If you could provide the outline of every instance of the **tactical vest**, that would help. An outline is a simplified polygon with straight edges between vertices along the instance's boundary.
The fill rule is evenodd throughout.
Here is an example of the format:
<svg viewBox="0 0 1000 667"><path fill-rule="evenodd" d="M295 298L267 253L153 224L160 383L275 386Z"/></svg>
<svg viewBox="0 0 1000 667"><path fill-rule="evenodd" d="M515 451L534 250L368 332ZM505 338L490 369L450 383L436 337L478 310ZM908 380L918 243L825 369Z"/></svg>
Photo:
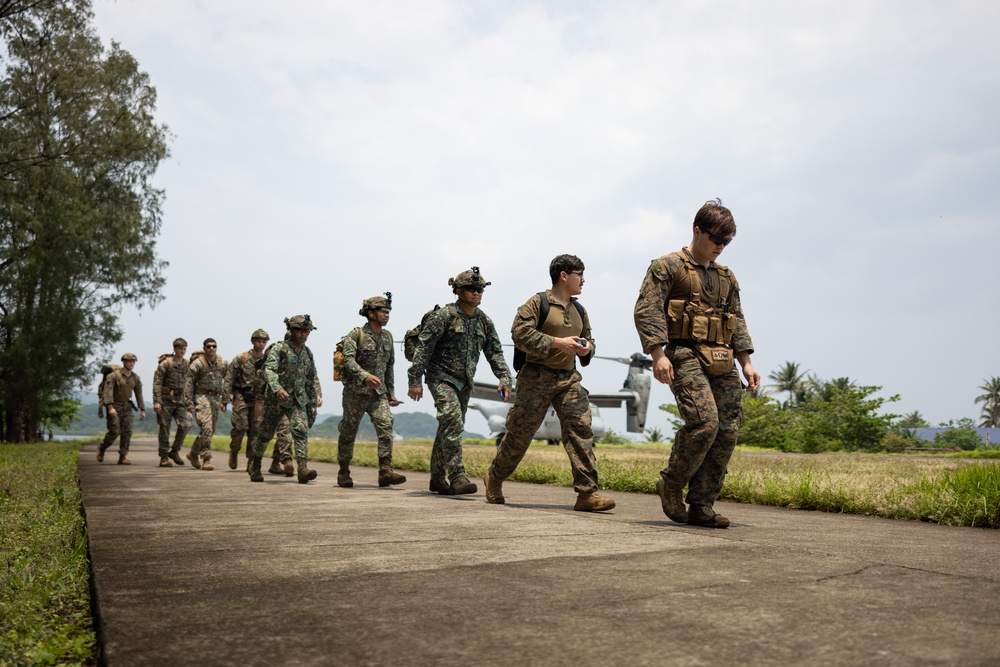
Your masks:
<svg viewBox="0 0 1000 667"><path fill-rule="evenodd" d="M708 304L703 302L701 296L702 283L697 270L698 265L683 253L677 253L684 262L689 282L690 294L688 299L674 299L667 302L668 337L672 343L684 341L730 344L737 325L737 317L729 312L736 287L736 282L727 266L715 266L720 283L717 304Z"/></svg>
<svg viewBox="0 0 1000 667"><path fill-rule="evenodd" d="M225 366L222 357L216 356L215 365L210 365L206 357L202 356L200 360L201 370L194 385L194 393L199 394L208 394L217 396L221 396L224 387L225 379Z"/></svg>

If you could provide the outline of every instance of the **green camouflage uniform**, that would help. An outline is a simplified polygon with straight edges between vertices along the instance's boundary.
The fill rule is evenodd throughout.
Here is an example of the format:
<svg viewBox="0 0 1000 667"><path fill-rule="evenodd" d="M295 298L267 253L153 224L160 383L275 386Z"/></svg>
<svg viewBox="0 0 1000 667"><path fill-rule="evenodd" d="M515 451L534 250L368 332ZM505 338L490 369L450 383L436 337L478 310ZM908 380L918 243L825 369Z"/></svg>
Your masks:
<svg viewBox="0 0 1000 667"><path fill-rule="evenodd" d="M343 417L338 426L338 460L345 463L352 461L356 434L364 414L369 414L378 437L378 459L391 458L393 442L393 418L389 404L390 398L395 396L394 381L394 351L392 335L386 328L376 335L367 323L361 327L354 329L345 337L343 348ZM383 382L379 389L371 389L364 381L369 375L374 375Z"/></svg>
<svg viewBox="0 0 1000 667"><path fill-rule="evenodd" d="M571 463L575 490L579 493L592 493L598 490L598 476L593 448L593 436L589 394L581 383L582 377L575 367L575 359L567 359L567 354L552 348L553 332L542 323L541 332L537 327L541 301L537 293L518 309L511 328L514 345L526 352L527 360L518 375L514 403L507 415L505 433L489 471L490 478L502 482L509 477L523 458L535 434L542 423L550 406L554 408L560 421L563 445ZM546 291L551 306L547 320L575 330L568 335L587 339L592 347L588 358L593 356L595 349L589 319L585 310L581 319L575 305L568 309L553 300L551 291Z"/></svg>
<svg viewBox="0 0 1000 667"><path fill-rule="evenodd" d="M108 430L99 448L102 453L112 445L115 439L120 437L119 455L123 458L127 456L133 431L134 418L131 398L133 393L140 411L144 411L141 380L137 374L133 372L127 378L121 368L110 373L103 389L103 401L106 406L115 408L117 415L111 415L109 410L106 417Z"/></svg>
<svg viewBox="0 0 1000 667"><path fill-rule="evenodd" d="M212 457L211 440L217 423L220 406L226 404L223 393L225 389L227 366L225 360L217 354L214 362L209 362L203 354L191 362L184 396L188 402L188 409L195 408L195 420L200 430L199 434L192 446L191 458L201 457L205 461L210 461Z"/></svg>
<svg viewBox="0 0 1000 667"><path fill-rule="evenodd" d="M158 439L158 453L161 459L178 453L191 426L190 414L187 410L188 399L184 395L189 367L186 358L177 363L172 355L157 366L153 381L153 403L161 406L157 419L159 428ZM170 436L171 421L176 422L176 433L171 447Z"/></svg>
<svg viewBox="0 0 1000 667"><path fill-rule="evenodd" d="M467 476L464 468L461 445L466 413L480 353L484 353L500 385L511 386L511 375L503 356L501 344L492 320L477 307L472 316L466 315L458 303L457 314L453 319L449 307L443 307L434 312L424 324L418 339L413 361L408 371L409 387L420 387L425 374L428 387L435 400L439 425L432 451L430 466L432 479L444 481L446 471L451 481Z"/></svg>
<svg viewBox="0 0 1000 667"><path fill-rule="evenodd" d="M283 416L287 418L295 450L295 459L308 459L308 431L310 427L309 412L315 410L318 395L317 390L316 371L312 353L305 344L298 352L290 342L282 341L271 346L264 362L264 412L260 428L254 441L253 456L261 459ZM276 394L282 388L289 394L289 400L283 404L278 402Z"/></svg>
<svg viewBox="0 0 1000 667"><path fill-rule="evenodd" d="M742 400L743 386L736 366L722 376L710 377L705 374L693 350L681 341L669 341L666 311L668 300L689 300L691 292L690 277L682 253L693 262L690 252L685 248L679 253L672 253L652 261L642 284L634 312L635 323L644 352L648 353L657 346L666 346L666 354L674 368L673 391L679 412L686 424L677 432L667 468L660 472L666 482L681 487L688 486L687 503L692 506L712 507L719 496L743 418ZM727 267L712 262L708 269L698 265L696 271L700 284L701 302L716 308L729 295L721 289L720 270L728 272ZM740 303L738 284L730 273L735 289L728 311L738 319L731 343L734 353L754 351Z"/></svg>

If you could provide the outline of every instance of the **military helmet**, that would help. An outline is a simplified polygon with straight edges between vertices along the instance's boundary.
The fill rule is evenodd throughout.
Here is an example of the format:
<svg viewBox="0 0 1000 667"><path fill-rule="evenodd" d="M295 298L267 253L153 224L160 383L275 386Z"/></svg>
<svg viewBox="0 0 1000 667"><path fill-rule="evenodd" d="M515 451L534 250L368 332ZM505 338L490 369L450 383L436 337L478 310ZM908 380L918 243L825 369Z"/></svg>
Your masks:
<svg viewBox="0 0 1000 667"><path fill-rule="evenodd" d="M314 330L318 329L313 324L310 315L307 314L303 315L297 315L289 318L285 318L284 321L288 330L295 330L297 329Z"/></svg>
<svg viewBox="0 0 1000 667"><path fill-rule="evenodd" d="M448 279L448 284L458 289L475 286L484 287L492 284L481 277L479 266L473 266L470 270L461 272L456 277Z"/></svg>
<svg viewBox="0 0 1000 667"><path fill-rule="evenodd" d="M126 353L121 357L121 361L137 361L137 356L133 353Z"/></svg>
<svg viewBox="0 0 1000 667"><path fill-rule="evenodd" d="M261 328L259 328L252 333L251 340L252 341L256 339L261 339L265 341L269 341L269 336L267 332Z"/></svg>
<svg viewBox="0 0 1000 667"><path fill-rule="evenodd" d="M392 295L391 292L385 292L383 296L376 296L365 299L359 312L362 317L367 317L367 311L382 308L386 308L391 310Z"/></svg>

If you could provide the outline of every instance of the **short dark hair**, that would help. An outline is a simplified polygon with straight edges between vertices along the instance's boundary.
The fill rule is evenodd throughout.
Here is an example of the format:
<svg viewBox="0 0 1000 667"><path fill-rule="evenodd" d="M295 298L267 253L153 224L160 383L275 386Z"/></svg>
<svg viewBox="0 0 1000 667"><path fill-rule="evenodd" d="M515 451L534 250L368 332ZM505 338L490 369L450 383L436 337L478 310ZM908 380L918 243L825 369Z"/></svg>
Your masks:
<svg viewBox="0 0 1000 667"><path fill-rule="evenodd" d="M206 338L203 342L203 347L207 345L209 343L217 343L217 341L213 338Z"/></svg>
<svg viewBox="0 0 1000 667"><path fill-rule="evenodd" d="M173 341L172 345L174 348L179 347L188 347L188 344L186 340L182 338L178 338Z"/></svg>
<svg viewBox="0 0 1000 667"><path fill-rule="evenodd" d="M585 266L582 260L578 256L567 254L563 254L556 257L550 262L549 273L553 286L559 281L560 274L564 271L568 273L579 271L581 272L585 270Z"/></svg>
<svg viewBox="0 0 1000 667"><path fill-rule="evenodd" d="M699 227L703 232L732 237L736 235L736 225L731 211L722 204L721 199L717 198L708 201L699 209L694 218L693 227Z"/></svg>

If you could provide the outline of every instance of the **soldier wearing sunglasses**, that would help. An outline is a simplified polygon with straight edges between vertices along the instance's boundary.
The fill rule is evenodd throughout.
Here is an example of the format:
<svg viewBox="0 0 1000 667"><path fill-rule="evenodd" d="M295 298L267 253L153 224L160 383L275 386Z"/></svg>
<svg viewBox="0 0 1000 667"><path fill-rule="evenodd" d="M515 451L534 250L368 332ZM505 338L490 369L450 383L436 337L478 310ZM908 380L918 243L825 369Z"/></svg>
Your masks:
<svg viewBox="0 0 1000 667"><path fill-rule="evenodd" d="M715 262L737 233L732 213L717 199L705 203L694 217L692 242L680 251L653 260L644 278L633 315L644 353L652 354L654 379L671 387L684 425L678 432L667 464L656 486L664 513L675 522L725 529L731 522L713 509L721 490L743 417L742 402L743 386L735 363L741 367L749 391L758 389L761 378L750 361L753 347L740 303L739 285L729 268ZM682 492L687 487L687 506Z"/></svg>
<svg viewBox="0 0 1000 667"><path fill-rule="evenodd" d="M478 266L447 280L457 298L456 303L438 309L428 316L421 329L408 375L408 396L417 402L423 395L422 383L425 377L437 410L438 427L430 461L431 475L430 490L445 495L476 493L478 487L468 479L464 466L461 444L468 404L473 388L475 371L481 354L485 354L493 372L499 381L499 392L504 401L509 394L512 383L511 373L504 359L501 343L493 322L479 307L485 287L491 284L482 278Z"/></svg>

